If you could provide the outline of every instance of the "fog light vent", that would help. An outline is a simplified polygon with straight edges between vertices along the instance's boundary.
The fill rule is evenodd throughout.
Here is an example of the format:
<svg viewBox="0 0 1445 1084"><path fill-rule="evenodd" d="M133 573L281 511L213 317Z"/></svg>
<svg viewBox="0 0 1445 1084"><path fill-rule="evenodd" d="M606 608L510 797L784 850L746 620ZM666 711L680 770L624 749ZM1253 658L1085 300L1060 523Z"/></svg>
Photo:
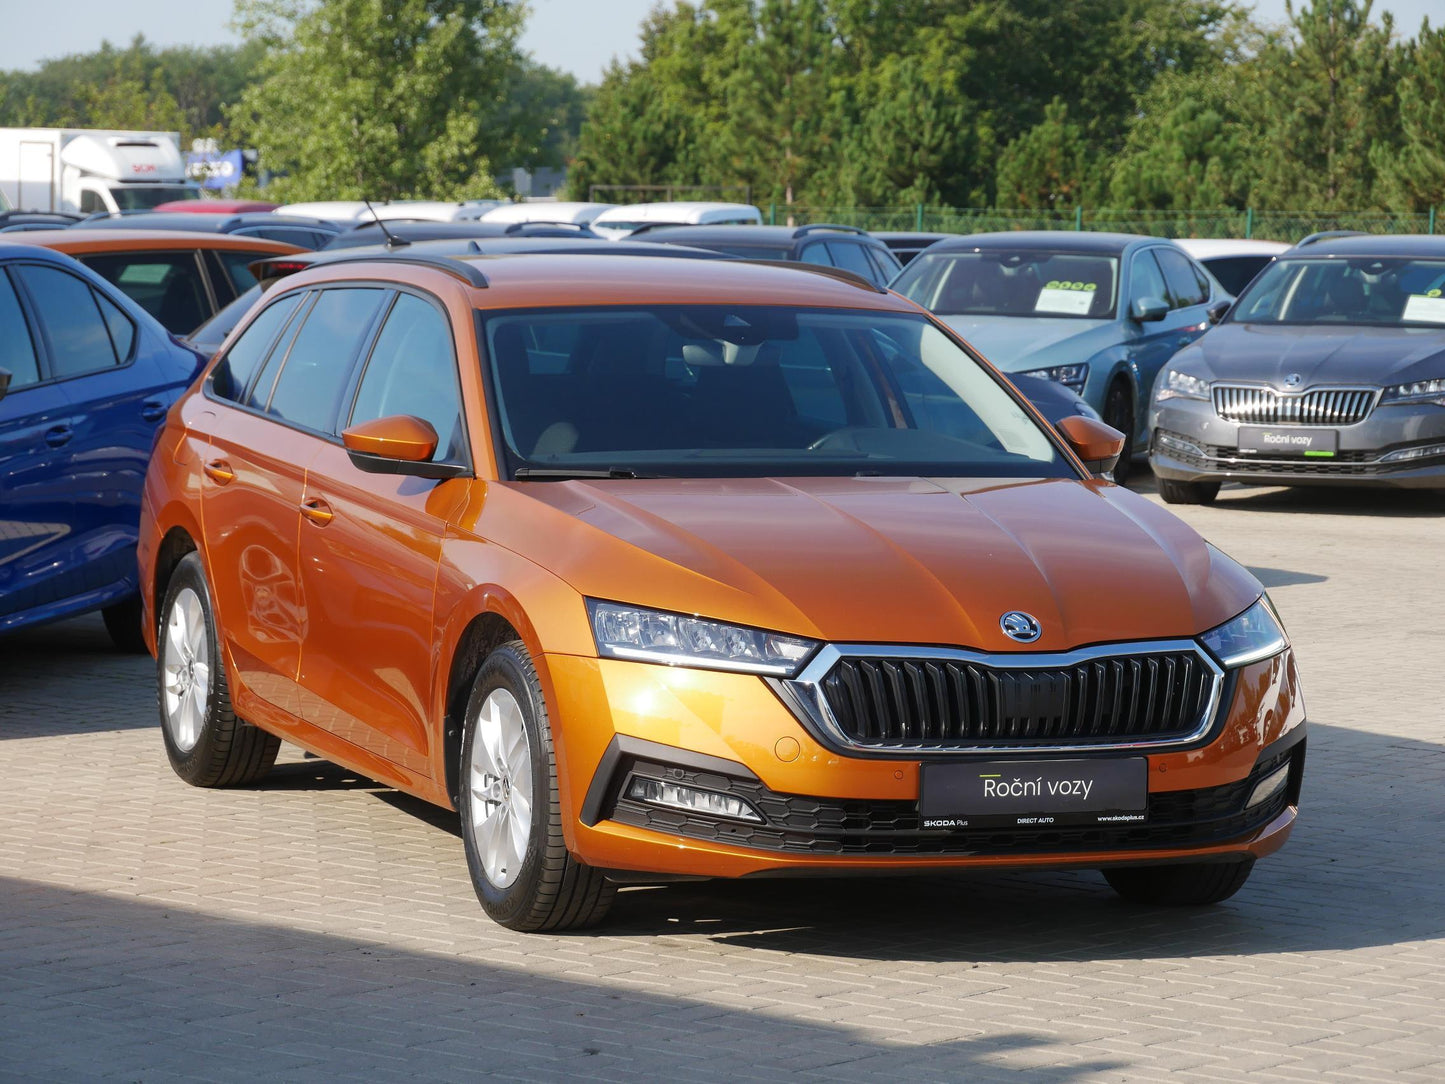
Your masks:
<svg viewBox="0 0 1445 1084"><path fill-rule="evenodd" d="M723 817L763 824L763 818L751 805L739 798L693 787L634 775L627 790L627 798L655 805L718 817Z"/></svg>
<svg viewBox="0 0 1445 1084"><path fill-rule="evenodd" d="M1246 804L1246 808L1251 808L1264 802L1275 796L1284 788L1288 781L1290 765L1287 763L1256 784Z"/></svg>

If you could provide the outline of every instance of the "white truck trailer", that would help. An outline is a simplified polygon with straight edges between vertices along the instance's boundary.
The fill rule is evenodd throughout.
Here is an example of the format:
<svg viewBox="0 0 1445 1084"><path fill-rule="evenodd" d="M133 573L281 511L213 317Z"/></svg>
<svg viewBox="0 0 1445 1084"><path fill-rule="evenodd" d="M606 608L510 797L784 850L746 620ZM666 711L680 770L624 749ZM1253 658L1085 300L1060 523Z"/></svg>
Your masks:
<svg viewBox="0 0 1445 1084"><path fill-rule="evenodd" d="M44 128L0 128L0 190L14 209L26 211L54 211L84 214L148 209L167 201L200 197L200 187L186 181L178 133Z"/></svg>

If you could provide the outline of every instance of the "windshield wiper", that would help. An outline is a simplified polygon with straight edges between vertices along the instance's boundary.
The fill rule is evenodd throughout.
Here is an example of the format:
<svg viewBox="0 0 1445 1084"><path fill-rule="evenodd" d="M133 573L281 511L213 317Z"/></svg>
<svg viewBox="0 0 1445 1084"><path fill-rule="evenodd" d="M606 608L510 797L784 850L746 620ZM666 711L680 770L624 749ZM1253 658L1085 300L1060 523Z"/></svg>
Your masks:
<svg viewBox="0 0 1445 1084"><path fill-rule="evenodd" d="M514 472L514 479L519 480L549 480L662 478L667 476L656 474L643 474L629 468L612 467L603 469L518 467Z"/></svg>

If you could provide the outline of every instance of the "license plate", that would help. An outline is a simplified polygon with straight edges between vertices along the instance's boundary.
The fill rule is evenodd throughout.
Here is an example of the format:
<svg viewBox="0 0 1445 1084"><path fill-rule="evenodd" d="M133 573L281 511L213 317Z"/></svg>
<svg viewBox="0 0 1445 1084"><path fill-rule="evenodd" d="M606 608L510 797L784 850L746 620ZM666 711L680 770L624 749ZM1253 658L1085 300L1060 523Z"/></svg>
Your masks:
<svg viewBox="0 0 1445 1084"><path fill-rule="evenodd" d="M1338 449L1338 431L1333 429L1286 427L1277 428L1244 426L1239 429L1238 446L1240 452L1263 453L1278 456L1291 456L1329 458L1334 456Z"/></svg>
<svg viewBox="0 0 1445 1084"><path fill-rule="evenodd" d="M1061 825L1142 823L1147 817L1147 759L1137 758L1030 761L1014 760L924 764L920 770L920 812L924 828L948 829L987 826L1006 826L1047 828Z"/></svg>

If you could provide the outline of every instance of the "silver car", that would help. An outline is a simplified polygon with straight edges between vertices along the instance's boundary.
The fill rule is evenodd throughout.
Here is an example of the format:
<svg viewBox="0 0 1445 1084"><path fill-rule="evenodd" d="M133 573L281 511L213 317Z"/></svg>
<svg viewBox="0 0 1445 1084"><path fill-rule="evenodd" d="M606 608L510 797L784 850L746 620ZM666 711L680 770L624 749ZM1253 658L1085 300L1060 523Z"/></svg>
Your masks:
<svg viewBox="0 0 1445 1084"><path fill-rule="evenodd" d="M1282 254L1251 283L1219 325L1174 356L1155 382L1149 415L1150 459L1163 499L1171 503L1212 502L1222 482L1287 485L1375 483L1402 487L1445 488L1445 238L1421 236L1371 237L1357 236L1320 241Z"/></svg>

